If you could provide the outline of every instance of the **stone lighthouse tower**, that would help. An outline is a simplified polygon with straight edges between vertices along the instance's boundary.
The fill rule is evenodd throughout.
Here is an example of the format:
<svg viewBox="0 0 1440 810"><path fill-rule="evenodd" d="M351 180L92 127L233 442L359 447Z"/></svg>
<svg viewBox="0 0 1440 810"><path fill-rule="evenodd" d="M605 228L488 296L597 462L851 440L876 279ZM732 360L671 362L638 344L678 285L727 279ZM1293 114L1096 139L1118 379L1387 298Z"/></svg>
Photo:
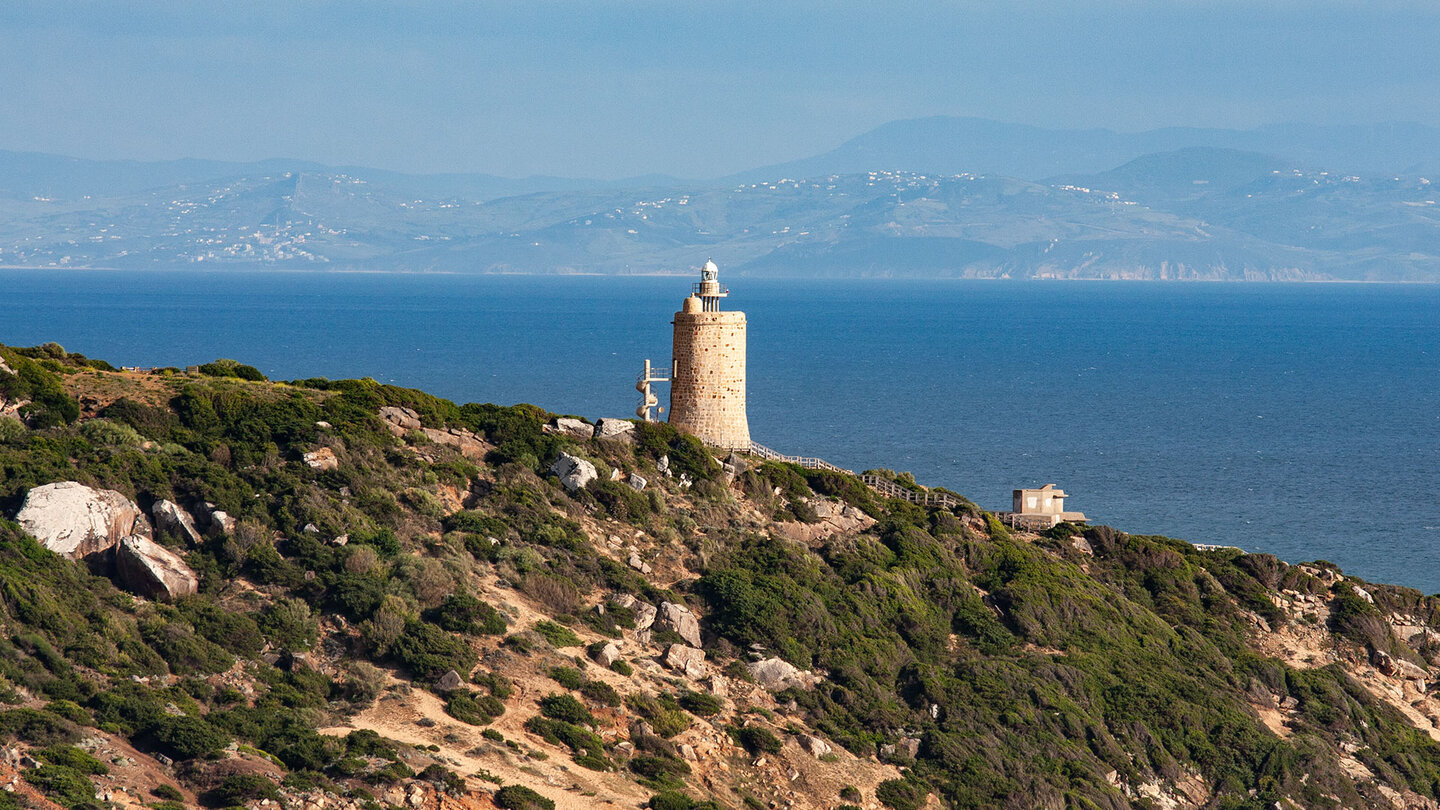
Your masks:
<svg viewBox="0 0 1440 810"><path fill-rule="evenodd" d="M718 267L708 259L701 271L701 278L674 317L669 423L696 436L707 444L727 449L750 450L750 439L746 409L746 320L743 312L721 312L720 303L729 293L718 281Z"/></svg>

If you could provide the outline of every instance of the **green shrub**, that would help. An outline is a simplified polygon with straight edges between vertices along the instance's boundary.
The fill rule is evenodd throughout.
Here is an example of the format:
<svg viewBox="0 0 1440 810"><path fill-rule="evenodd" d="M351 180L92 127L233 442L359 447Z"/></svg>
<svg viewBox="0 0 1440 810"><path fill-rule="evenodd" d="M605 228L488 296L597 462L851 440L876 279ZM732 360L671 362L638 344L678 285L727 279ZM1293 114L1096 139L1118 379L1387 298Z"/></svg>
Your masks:
<svg viewBox="0 0 1440 810"><path fill-rule="evenodd" d="M168 716L156 723L149 735L156 747L175 759L190 759L215 752L225 747L230 741L229 737L202 718L183 716Z"/></svg>
<svg viewBox="0 0 1440 810"><path fill-rule="evenodd" d="M700 717L709 717L719 714L723 709L723 704L721 700L713 695L687 691L679 695L678 702L682 708Z"/></svg>
<svg viewBox="0 0 1440 810"><path fill-rule="evenodd" d="M559 666L550 668L549 673L550 678L566 688L573 690L577 690L581 688L584 680L579 670L573 667Z"/></svg>
<svg viewBox="0 0 1440 810"><path fill-rule="evenodd" d="M28 708L16 708L0 711L0 737L15 740L22 740L33 745L48 745L73 742L79 739L79 731L72 722L49 712Z"/></svg>
<svg viewBox="0 0 1440 810"><path fill-rule="evenodd" d="M761 727L752 725L732 729L732 737L748 751L753 754L767 753L776 755L782 748L782 743L773 733Z"/></svg>
<svg viewBox="0 0 1440 810"><path fill-rule="evenodd" d="M276 803L280 802L280 796L277 785L267 777L253 772L227 775L221 783L204 797L207 804L222 807L231 807L245 804L252 801L267 799Z"/></svg>
<svg viewBox="0 0 1440 810"><path fill-rule="evenodd" d="M89 778L83 773L61 766L48 764L21 772L22 777L56 803L68 808L88 804L94 801L95 789Z"/></svg>
<svg viewBox="0 0 1440 810"><path fill-rule="evenodd" d="M544 716L568 722L577 723L594 726L597 722L595 718L585 706L573 697L567 694L552 694L540 699L539 704L541 712Z"/></svg>
<svg viewBox="0 0 1440 810"><path fill-rule="evenodd" d="M318 636L318 623L308 604L298 599L281 597L261 610L258 619L258 626L274 645L287 650L308 650L314 645Z"/></svg>
<svg viewBox="0 0 1440 810"><path fill-rule="evenodd" d="M33 752L37 758L49 764L70 769L79 773L99 775L108 774L109 770L107 765L83 750L69 745L52 745Z"/></svg>
<svg viewBox="0 0 1440 810"><path fill-rule="evenodd" d="M503 635L507 628L504 617L492 606L466 593L449 594L439 606L425 612L424 618L451 632L471 634Z"/></svg>
<svg viewBox="0 0 1440 810"><path fill-rule="evenodd" d="M653 810L720 810L720 806L713 801L697 801L685 794L677 791L665 791L651 797L646 805Z"/></svg>
<svg viewBox="0 0 1440 810"><path fill-rule="evenodd" d="M895 810L918 810L923 807L929 792L929 788L920 783L906 779L892 779L881 782L876 789L876 799Z"/></svg>
<svg viewBox="0 0 1440 810"><path fill-rule="evenodd" d="M541 620L534 625L533 629L553 646L557 648L581 646L582 641L571 629L547 620Z"/></svg>
<svg viewBox="0 0 1440 810"><path fill-rule="evenodd" d="M177 788L171 785L162 783L151 789L150 794L161 800L176 802L183 802L185 797L183 793Z"/></svg>
<svg viewBox="0 0 1440 810"><path fill-rule="evenodd" d="M603 771L611 769L611 762L605 757L602 740L594 732L573 723L562 720L536 716L528 719L524 725L525 729L556 745L564 744L573 751L576 763L593 770Z"/></svg>
<svg viewBox="0 0 1440 810"><path fill-rule="evenodd" d="M448 696L445 708L447 713L459 720L477 726L487 725L504 712L505 708L503 702L491 695L481 695L457 689Z"/></svg>
<svg viewBox="0 0 1440 810"><path fill-rule="evenodd" d="M405 623L404 632L395 639L390 649L391 655L399 661L419 679L434 679L452 669L462 673L469 672L476 663L476 652L464 640L425 622L410 620Z"/></svg>
<svg viewBox="0 0 1440 810"><path fill-rule="evenodd" d="M493 796L493 800L496 806L505 810L555 810L555 801L546 798L530 788L518 785L509 785L500 788Z"/></svg>
<svg viewBox="0 0 1440 810"><path fill-rule="evenodd" d="M199 366L199 372L204 375L215 377L231 377L251 381L263 381L267 379L260 371L252 366L241 364L233 360L223 358Z"/></svg>
<svg viewBox="0 0 1440 810"><path fill-rule="evenodd" d="M641 694L631 694L625 698L625 704L650 723L656 735L668 739L688 729L692 723L691 719L680 707L679 703L671 696L667 694L652 696Z"/></svg>
<svg viewBox="0 0 1440 810"><path fill-rule="evenodd" d="M610 668L617 673L630 678L633 673L633 667L627 662L622 659L617 659L612 663Z"/></svg>
<svg viewBox="0 0 1440 810"><path fill-rule="evenodd" d="M581 694L586 698L602 705L612 707L617 707L621 705L621 697L617 690L602 681L585 681L580 688Z"/></svg>

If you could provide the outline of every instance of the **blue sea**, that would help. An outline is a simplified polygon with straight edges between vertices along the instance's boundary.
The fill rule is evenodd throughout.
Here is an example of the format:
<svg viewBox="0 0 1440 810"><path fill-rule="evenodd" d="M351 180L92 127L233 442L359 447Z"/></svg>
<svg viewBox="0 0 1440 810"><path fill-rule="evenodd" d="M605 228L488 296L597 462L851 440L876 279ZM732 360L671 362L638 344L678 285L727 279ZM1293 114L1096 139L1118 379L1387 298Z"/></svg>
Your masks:
<svg viewBox="0 0 1440 810"><path fill-rule="evenodd" d="M749 324L749 413L753 438L785 453L819 456L847 468L909 470L923 483L950 487L990 509L1008 508L1010 489L1054 482L1071 494L1067 505L1116 528L1269 552L1291 561L1327 559L1364 578L1440 592L1440 286L1099 283L748 279L730 276L727 308L745 310ZM19 346L51 341L119 365L188 365L227 356L256 366L274 379L369 376L461 401L526 402L585 417L630 416L637 402L633 382L643 360L668 363L671 317L690 287L691 277L645 278L37 271L0 270L0 342Z"/></svg>

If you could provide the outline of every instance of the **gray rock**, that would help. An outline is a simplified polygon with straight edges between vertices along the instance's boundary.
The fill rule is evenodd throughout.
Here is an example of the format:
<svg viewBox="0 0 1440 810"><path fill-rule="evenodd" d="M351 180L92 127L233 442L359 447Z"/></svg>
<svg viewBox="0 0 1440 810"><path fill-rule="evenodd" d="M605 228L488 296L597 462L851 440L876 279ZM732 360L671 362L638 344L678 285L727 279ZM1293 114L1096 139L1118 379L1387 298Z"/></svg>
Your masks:
<svg viewBox="0 0 1440 810"><path fill-rule="evenodd" d="M701 647L701 636L698 618L688 607L669 602L663 602L659 608L655 625L660 629L674 631L692 647Z"/></svg>
<svg viewBox="0 0 1440 810"><path fill-rule="evenodd" d="M667 477L671 477L670 466L670 461L667 455L662 455L657 461L657 471Z"/></svg>
<svg viewBox="0 0 1440 810"><path fill-rule="evenodd" d="M633 609L635 620L635 627L637 631L644 631L649 629L654 623L656 619L658 611L654 606L637 600L633 605Z"/></svg>
<svg viewBox="0 0 1440 810"><path fill-rule="evenodd" d="M454 448L467 458L478 461L483 459L490 449L481 439L474 434L466 430L453 428L444 430L431 428L421 428L424 435L436 444L449 446Z"/></svg>
<svg viewBox="0 0 1440 810"><path fill-rule="evenodd" d="M832 747L825 741L817 737L809 735L800 735L799 741L802 748L818 759L819 758L832 753Z"/></svg>
<svg viewBox="0 0 1440 810"><path fill-rule="evenodd" d="M582 439L590 439L595 433L595 428L591 425L580 419L565 417L558 417L554 422L553 432Z"/></svg>
<svg viewBox="0 0 1440 810"><path fill-rule="evenodd" d="M598 477L595 466L589 461L562 452L559 457L550 467L550 471L559 477L562 484L566 489L572 492L584 488Z"/></svg>
<svg viewBox="0 0 1440 810"><path fill-rule="evenodd" d="M631 474L628 478L627 482L630 487L637 491L643 491L648 483L647 479L637 474Z"/></svg>
<svg viewBox="0 0 1440 810"><path fill-rule="evenodd" d="M313 469L323 471L336 469L339 465L338 459L332 448L322 447L313 451L304 453L302 457L305 464Z"/></svg>
<svg viewBox="0 0 1440 810"><path fill-rule="evenodd" d="M123 538L135 535L150 536L151 529L139 507L120 493L112 490L94 489L78 483L66 481L31 488L15 520L48 549L70 559L80 559L112 550Z"/></svg>
<svg viewBox="0 0 1440 810"><path fill-rule="evenodd" d="M287 657L287 669L292 672L317 671L318 667L313 658L309 653L303 652L290 652Z"/></svg>
<svg viewBox="0 0 1440 810"><path fill-rule="evenodd" d="M677 746L677 751L682 759L690 761L698 761L697 753L692 745L682 743Z"/></svg>
<svg viewBox="0 0 1440 810"><path fill-rule="evenodd" d="M594 431L594 437L604 439L615 439L625 441L634 441L634 433L635 427L634 423L627 420L615 418L602 418L597 421Z"/></svg>
<svg viewBox="0 0 1440 810"><path fill-rule="evenodd" d="M121 539L116 548L116 570L119 581L127 589L141 596L160 601L172 601L178 597L196 593L199 579L178 555L147 538L135 535Z"/></svg>
<svg viewBox="0 0 1440 810"><path fill-rule="evenodd" d="M152 508L152 515L157 529L182 540L191 546L198 546L204 541L192 515L186 510L171 501L163 499L155 502Z"/></svg>
<svg viewBox="0 0 1440 810"><path fill-rule="evenodd" d="M591 654L592 659L597 663L604 667L608 668L616 661L620 659L621 655L620 647L615 641L610 641Z"/></svg>
<svg viewBox="0 0 1440 810"><path fill-rule="evenodd" d="M223 510L212 508L208 517L209 521L208 530L210 534L233 534L237 523L236 519Z"/></svg>
<svg viewBox="0 0 1440 810"><path fill-rule="evenodd" d="M683 673L686 677L697 680L705 678L709 675L709 670L705 662L705 651L681 644L672 644L667 650L664 660L665 665L672 669Z"/></svg>
<svg viewBox="0 0 1440 810"><path fill-rule="evenodd" d="M813 687L818 680L814 674L799 669L780 658L775 657L747 664L747 669L760 685L768 691L777 692L789 688L797 688L808 689Z"/></svg>
<svg viewBox="0 0 1440 810"><path fill-rule="evenodd" d="M417 430L423 427L417 412L408 408L386 406L379 409L380 416L388 423L387 426L394 434L401 435L411 430Z"/></svg>
<svg viewBox="0 0 1440 810"><path fill-rule="evenodd" d="M644 562L637 552L632 552L626 563L632 568L645 574L651 573L652 569L650 565Z"/></svg>
<svg viewBox="0 0 1440 810"><path fill-rule="evenodd" d="M437 692L444 693L456 690L462 687L463 683L459 673L452 669L443 674L436 682L434 687Z"/></svg>

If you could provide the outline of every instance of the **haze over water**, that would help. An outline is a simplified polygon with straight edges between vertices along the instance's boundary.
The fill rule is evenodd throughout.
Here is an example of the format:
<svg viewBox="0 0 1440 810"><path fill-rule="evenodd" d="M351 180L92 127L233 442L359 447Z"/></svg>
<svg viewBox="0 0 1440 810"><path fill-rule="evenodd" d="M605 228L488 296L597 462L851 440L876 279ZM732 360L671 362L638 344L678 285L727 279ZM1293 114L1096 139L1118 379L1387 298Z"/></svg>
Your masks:
<svg viewBox="0 0 1440 810"><path fill-rule="evenodd" d="M950 487L990 509L1007 508L1011 488L1055 482L1071 494L1068 506L1118 528L1269 552L1291 561L1325 558L1366 579L1440 590L1440 286L1056 283L751 280L724 273L732 293L725 308L745 310L749 323L749 415L755 440L787 453L821 456L844 467L909 469L921 483ZM1 271L0 343L26 346L47 341L120 365L188 365L227 356L255 365L273 379L369 376L460 401L532 402L550 410L589 417L633 415L635 375L646 356L661 365L669 359L669 322L692 278L652 278L150 273Z"/></svg>

